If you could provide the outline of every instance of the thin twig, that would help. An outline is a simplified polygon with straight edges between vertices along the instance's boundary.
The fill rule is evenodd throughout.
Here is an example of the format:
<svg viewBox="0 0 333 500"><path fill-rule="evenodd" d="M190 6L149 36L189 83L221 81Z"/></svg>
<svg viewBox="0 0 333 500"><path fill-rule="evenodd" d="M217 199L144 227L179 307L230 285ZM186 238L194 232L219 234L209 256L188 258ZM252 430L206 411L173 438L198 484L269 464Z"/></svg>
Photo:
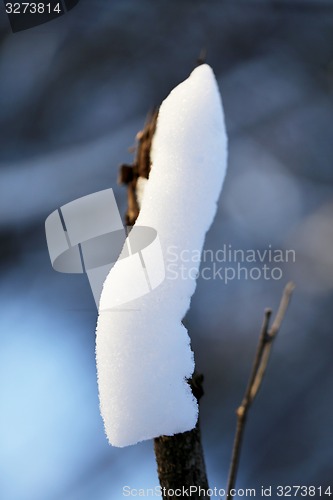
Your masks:
<svg viewBox="0 0 333 500"><path fill-rule="evenodd" d="M289 282L284 289L278 311L270 329L269 328L269 323L272 313L271 309L266 309L265 312L257 349L253 365L246 390L241 404L237 410L237 425L233 448L228 481L226 500L233 498L231 492L235 486L241 448L245 427L248 412L261 386L264 375L266 370L270 355L272 344L279 331L287 310L294 287L293 283Z"/></svg>

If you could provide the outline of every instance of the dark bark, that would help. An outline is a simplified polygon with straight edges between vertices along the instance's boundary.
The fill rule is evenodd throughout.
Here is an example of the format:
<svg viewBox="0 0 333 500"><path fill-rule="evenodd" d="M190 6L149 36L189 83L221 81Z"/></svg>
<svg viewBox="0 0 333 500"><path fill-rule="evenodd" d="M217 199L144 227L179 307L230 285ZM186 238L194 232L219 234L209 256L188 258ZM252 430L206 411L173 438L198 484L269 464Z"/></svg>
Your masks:
<svg viewBox="0 0 333 500"><path fill-rule="evenodd" d="M207 494L208 486L203 450L201 441L200 422L198 419L196 427L191 431L170 436L161 436L154 439L154 447L158 470L158 475L163 494L163 498L167 500L178 498L176 495L177 490L183 491L187 489L191 494L191 499L209 498ZM202 383L203 379L202 375L194 374L192 378L189 382L193 393L198 401L203 394ZM181 495L185 498L185 492Z"/></svg>
<svg viewBox="0 0 333 500"><path fill-rule="evenodd" d="M146 123L144 129L137 134L137 149L135 161L132 165L128 165L124 164L120 165L118 183L127 185L128 204L125 219L126 224L130 226L134 225L139 213L139 208L136 196L136 186L138 178L141 177L148 179L151 165L150 152L153 136L155 131L157 118L158 114L158 110L155 111L149 115Z"/></svg>

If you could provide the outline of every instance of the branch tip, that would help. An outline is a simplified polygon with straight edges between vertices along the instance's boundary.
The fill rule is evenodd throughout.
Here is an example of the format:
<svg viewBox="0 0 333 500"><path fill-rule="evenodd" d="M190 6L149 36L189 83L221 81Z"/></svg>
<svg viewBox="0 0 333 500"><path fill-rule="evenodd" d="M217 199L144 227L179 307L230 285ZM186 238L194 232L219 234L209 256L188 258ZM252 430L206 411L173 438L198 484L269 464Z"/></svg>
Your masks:
<svg viewBox="0 0 333 500"><path fill-rule="evenodd" d="M266 308L264 312L264 316L255 357L249 380L241 405L236 409L237 421L237 427L235 435L228 481L226 500L232 500L231 492L235 485L240 456L242 440L243 436L248 412L261 386L266 370L270 355L272 344L278 333L288 308L293 291L295 287L294 283L289 282L284 289L278 310L272 325L269 330L269 324L272 313L272 309Z"/></svg>

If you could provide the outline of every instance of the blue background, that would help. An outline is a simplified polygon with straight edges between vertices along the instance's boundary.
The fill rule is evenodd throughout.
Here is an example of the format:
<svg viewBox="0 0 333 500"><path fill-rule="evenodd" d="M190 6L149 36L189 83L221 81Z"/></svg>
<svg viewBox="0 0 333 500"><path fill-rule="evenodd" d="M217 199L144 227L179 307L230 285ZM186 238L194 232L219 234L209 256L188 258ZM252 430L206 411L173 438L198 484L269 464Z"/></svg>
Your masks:
<svg viewBox="0 0 333 500"><path fill-rule="evenodd" d="M284 284L292 278L297 286L291 307L276 344L266 378L248 422L237 483L238 487L303 484L329 486L332 476L333 371L332 367L333 217L332 121L333 61L333 6L331 1L133 1L81 1L73 10L55 21L13 35L2 4L0 9L0 275L0 495L3 500L104 500L122 498L122 487L147 488L158 484L152 441L119 450L107 444L98 407L94 345L96 310L87 279L81 275L65 275L54 272L50 264L44 235L44 220L55 208L80 197L112 186L122 213L126 207L126 190L116 184L118 165L133 160L129 149L148 112L190 73L202 48L207 49L207 62L213 66L222 92L229 138L229 169L215 221L207 237L206 248L217 250L225 244L244 249L296 249L296 262L284 263L282 280L235 280L226 285L220 280L200 280L185 322L190 332L198 370L205 375L205 394L201 407L202 434L210 486L225 487L235 423L234 410L240 402L254 354L264 308L270 305L276 310Z"/></svg>

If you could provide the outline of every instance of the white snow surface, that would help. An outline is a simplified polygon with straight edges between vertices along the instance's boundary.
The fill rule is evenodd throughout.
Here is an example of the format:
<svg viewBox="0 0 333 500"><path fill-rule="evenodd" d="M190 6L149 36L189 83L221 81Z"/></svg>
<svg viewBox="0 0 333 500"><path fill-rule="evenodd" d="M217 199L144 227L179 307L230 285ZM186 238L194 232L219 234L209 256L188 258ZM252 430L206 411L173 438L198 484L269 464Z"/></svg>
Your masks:
<svg viewBox="0 0 333 500"><path fill-rule="evenodd" d="M182 322L196 286L193 268L199 269L200 262L183 260L181 256L184 249L187 257L194 252L202 251L205 235L213 220L226 170L227 156L227 142L221 98L212 68L205 64L196 68L187 79L175 88L161 105L152 148L152 166L149 179L145 186L140 213L135 226L148 226L156 229L163 254L163 262L155 262L153 268L160 277L162 264L165 270L165 280L151 291L127 303L120 309L114 308L115 297L122 296L125 289L133 286L133 265L130 272L126 272L125 259L117 262L105 280L100 302L96 342L96 355L101 413L109 442L115 446L122 447L162 435L172 435L190 430L195 427L198 414L197 403L186 381L193 374L194 360L187 331ZM183 276L179 271L183 265Z"/></svg>
<svg viewBox="0 0 333 500"><path fill-rule="evenodd" d="M148 179L141 177L140 176L137 180L136 189L136 196L139 207L141 209L142 202L146 185L146 184L148 181Z"/></svg>

